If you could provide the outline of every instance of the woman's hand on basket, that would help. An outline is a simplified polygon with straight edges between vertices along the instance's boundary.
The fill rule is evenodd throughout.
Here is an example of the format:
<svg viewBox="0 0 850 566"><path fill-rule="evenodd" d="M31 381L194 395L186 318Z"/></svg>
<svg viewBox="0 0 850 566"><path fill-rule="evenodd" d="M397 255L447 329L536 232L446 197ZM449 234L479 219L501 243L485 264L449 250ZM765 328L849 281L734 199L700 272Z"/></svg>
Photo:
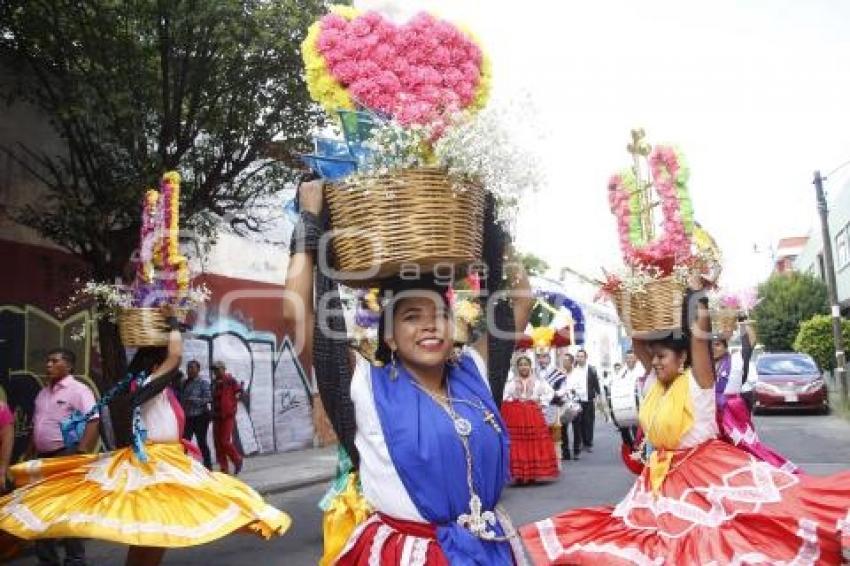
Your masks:
<svg viewBox="0 0 850 566"><path fill-rule="evenodd" d="M324 184L322 180L313 180L301 183L298 189L299 199L299 203L301 210L317 215L321 212L323 203L323 190Z"/></svg>

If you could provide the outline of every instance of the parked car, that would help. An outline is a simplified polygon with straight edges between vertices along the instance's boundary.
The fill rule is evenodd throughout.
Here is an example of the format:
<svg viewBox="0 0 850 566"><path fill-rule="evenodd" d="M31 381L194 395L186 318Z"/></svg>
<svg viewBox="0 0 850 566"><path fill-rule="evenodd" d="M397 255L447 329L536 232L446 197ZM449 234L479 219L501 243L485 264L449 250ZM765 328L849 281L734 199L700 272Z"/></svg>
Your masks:
<svg viewBox="0 0 850 566"><path fill-rule="evenodd" d="M755 386L755 410L798 408L803 409L815 409L825 413L829 411L827 387L822 373L815 362L809 355L800 353L764 353L756 362L757 380Z"/></svg>

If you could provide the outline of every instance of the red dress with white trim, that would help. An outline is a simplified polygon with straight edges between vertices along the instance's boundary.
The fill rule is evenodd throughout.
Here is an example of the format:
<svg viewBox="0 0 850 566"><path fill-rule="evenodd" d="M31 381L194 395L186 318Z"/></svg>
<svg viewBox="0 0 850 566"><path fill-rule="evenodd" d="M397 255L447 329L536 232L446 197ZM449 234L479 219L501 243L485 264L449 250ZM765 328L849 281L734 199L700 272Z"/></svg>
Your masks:
<svg viewBox="0 0 850 566"><path fill-rule="evenodd" d="M555 447L549 427L545 421L542 407L549 404L554 394L550 385L544 381L531 377L524 379L517 377L507 383L501 408L501 413L509 432L510 442L510 468L511 478L515 481L522 482L557 478L559 474L558 464Z"/></svg>
<svg viewBox="0 0 850 566"><path fill-rule="evenodd" d="M737 447L717 439L714 390L701 388L689 374L682 374L668 389L683 393L678 405L666 398L659 383L653 413L647 412L648 402L641 408L641 424L657 451L625 498L618 505L572 510L524 527L520 531L536 564L676 565L683 564L752 564L815 565L840 564L850 542L850 471L826 477L799 476L760 460ZM676 446L665 446L665 433L682 424Z"/></svg>

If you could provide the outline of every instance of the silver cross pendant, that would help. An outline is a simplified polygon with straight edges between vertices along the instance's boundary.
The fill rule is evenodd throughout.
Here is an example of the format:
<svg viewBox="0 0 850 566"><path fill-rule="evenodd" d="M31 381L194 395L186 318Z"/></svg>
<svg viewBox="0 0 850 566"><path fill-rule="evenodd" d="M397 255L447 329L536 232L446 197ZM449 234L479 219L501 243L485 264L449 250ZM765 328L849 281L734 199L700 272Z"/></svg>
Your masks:
<svg viewBox="0 0 850 566"><path fill-rule="evenodd" d="M484 421L488 424L494 429L497 434L501 434L501 428L498 423L496 419L494 414L488 410L485 410L484 415Z"/></svg>

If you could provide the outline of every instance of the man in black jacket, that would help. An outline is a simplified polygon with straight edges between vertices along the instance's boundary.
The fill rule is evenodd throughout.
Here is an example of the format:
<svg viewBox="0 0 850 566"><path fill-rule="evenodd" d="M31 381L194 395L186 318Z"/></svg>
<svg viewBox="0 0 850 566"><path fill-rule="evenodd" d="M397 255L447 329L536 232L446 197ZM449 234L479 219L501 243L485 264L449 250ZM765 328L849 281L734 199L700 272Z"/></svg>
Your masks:
<svg viewBox="0 0 850 566"><path fill-rule="evenodd" d="M583 348L576 354L576 367L573 371L580 383L576 391L581 402L582 410L580 416L583 448L588 452L592 452L595 417L595 402L600 393L600 386L596 368L587 364L587 352Z"/></svg>

